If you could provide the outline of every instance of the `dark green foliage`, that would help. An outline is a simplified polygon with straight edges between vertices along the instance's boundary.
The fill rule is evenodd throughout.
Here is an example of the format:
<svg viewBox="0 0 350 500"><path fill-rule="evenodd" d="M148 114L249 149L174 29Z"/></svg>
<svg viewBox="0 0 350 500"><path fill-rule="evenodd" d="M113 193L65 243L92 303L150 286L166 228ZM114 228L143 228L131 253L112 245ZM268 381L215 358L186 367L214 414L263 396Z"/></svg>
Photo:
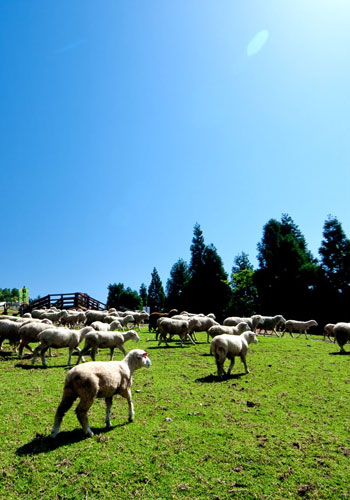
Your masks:
<svg viewBox="0 0 350 500"><path fill-rule="evenodd" d="M197 222L194 227L192 243L190 248L191 254L191 260L189 268L190 273L192 278L197 275L201 273L204 261L204 257L205 247L203 234L199 224Z"/></svg>
<svg viewBox="0 0 350 500"><path fill-rule="evenodd" d="M213 312L218 318L222 318L223 312L227 307L231 297L231 292L227 280L228 276L224 269L222 259L218 254L214 245L205 246L203 234L197 222L194 227L194 232L192 242L191 249L190 279L186 291L186 295L187 309L192 312L208 314Z"/></svg>
<svg viewBox="0 0 350 500"><path fill-rule="evenodd" d="M148 305L148 297L147 288L145 284L143 282L140 287L139 294L141 298L143 307Z"/></svg>
<svg viewBox="0 0 350 500"><path fill-rule="evenodd" d="M350 240L346 237L341 224L336 217L329 216L324 224L323 234L323 238L319 252L321 256L321 288L322 302L329 313L328 322L345 321L349 321L350 317L349 307L350 295Z"/></svg>
<svg viewBox="0 0 350 500"><path fill-rule="evenodd" d="M324 224L323 238L319 252L321 256L321 266L328 281L330 286L334 289L343 293L349 290L350 282L350 240L346 238L346 236L342 228L341 224L336 217L328 216L328 217Z"/></svg>
<svg viewBox="0 0 350 500"><path fill-rule="evenodd" d="M170 277L167 282L166 287L167 294L166 301L166 305L168 310L175 308L181 311L185 309L187 305L186 302L186 290L190 279L190 275L187 263L183 259L179 259L172 267L170 273Z"/></svg>
<svg viewBox="0 0 350 500"><path fill-rule="evenodd" d="M165 295L164 291L163 286L156 268L154 268L151 275L151 282L148 289L148 305L151 309L151 312L162 311L164 307L165 303Z"/></svg>
<svg viewBox="0 0 350 500"><path fill-rule="evenodd" d="M10 302L14 302L18 301L19 297L19 289L15 288L11 289L7 288L0 289L0 301L3 302L3 301Z"/></svg>
<svg viewBox="0 0 350 500"><path fill-rule="evenodd" d="M258 258L260 267L255 274L255 281L258 291L260 309L265 315L282 314L288 318L310 319L310 315L315 314L315 290L317 283L318 266L307 247L305 239L298 227L288 215L284 214L280 222L272 218L264 227L262 241L258 245Z"/></svg>
<svg viewBox="0 0 350 500"><path fill-rule="evenodd" d="M134 310L141 309L142 305L141 299L137 292L133 290L129 287L125 289L124 284L121 283L117 284L115 283L108 286L109 294L108 292L107 304L109 307L113 307L119 309L129 309Z"/></svg>
<svg viewBox="0 0 350 500"><path fill-rule="evenodd" d="M252 315L256 312L257 296L257 289L254 280L254 270L252 265L250 262L247 254L243 252L234 258L234 264L232 270L230 285L232 290L232 298L225 315L230 317L230 315L247 317Z"/></svg>

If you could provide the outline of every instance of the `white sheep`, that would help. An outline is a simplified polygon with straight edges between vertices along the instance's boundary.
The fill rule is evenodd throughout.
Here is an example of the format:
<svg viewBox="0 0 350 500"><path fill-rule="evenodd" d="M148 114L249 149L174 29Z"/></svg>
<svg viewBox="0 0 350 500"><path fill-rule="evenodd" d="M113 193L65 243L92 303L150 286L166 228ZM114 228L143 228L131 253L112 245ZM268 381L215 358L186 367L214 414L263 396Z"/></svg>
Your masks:
<svg viewBox="0 0 350 500"><path fill-rule="evenodd" d="M162 317L157 321L159 332L159 346L163 340L168 347L167 338L167 334L170 334L170 338L174 335L179 335L181 342L181 346L183 346L183 341L187 336L191 343L196 344L190 336L190 334L192 331L193 323L193 319L191 318L188 320L173 320L172 318Z"/></svg>
<svg viewBox="0 0 350 500"><path fill-rule="evenodd" d="M218 325L220 324L210 317L202 315L191 316L190 319L192 322L193 326L192 327L192 331L190 336L196 340L195 332L204 332L204 331L208 332L208 330L213 326ZM207 334L207 341L210 341L209 340L208 333Z"/></svg>
<svg viewBox="0 0 350 500"><path fill-rule="evenodd" d="M131 392L132 378L133 372L138 369L151 366L151 361L145 351L138 349L132 350L122 361L96 362L89 362L82 365L76 366L69 371L66 378L61 402L57 409L51 434L52 439L57 436L63 417L77 398L81 398L76 410L77 418L82 426L84 433L88 436L93 436L93 432L90 427L87 413L96 398L104 398L106 403L106 414L105 421L107 428L111 427L110 417L113 395L118 394L127 399L129 408L129 422L134 421L134 411Z"/></svg>
<svg viewBox="0 0 350 500"><path fill-rule="evenodd" d="M335 324L331 323L324 325L324 333L323 340L325 340L327 334L328 339L331 340L331 336L335 337L334 336L334 328ZM334 337L333 342L335 342L335 338Z"/></svg>
<svg viewBox="0 0 350 500"><path fill-rule="evenodd" d="M245 322L241 322L237 324L239 325L233 326L229 326L215 325L210 328L209 329L207 333L208 333L208 337L207 342L209 338L209 337L214 338L216 336L224 334L235 335L239 335L245 331L249 330L248 324Z"/></svg>
<svg viewBox="0 0 350 500"><path fill-rule="evenodd" d="M127 355L123 345L127 340L133 340L137 342L141 339L139 337L134 329L129 331L125 332L92 331L88 333L85 337L85 342L84 347L79 354L77 364L79 364L84 354L85 354L91 349L91 357L94 362L95 358L98 348L110 348L110 360L113 360L114 349L117 348L123 352L124 356Z"/></svg>
<svg viewBox="0 0 350 500"><path fill-rule="evenodd" d="M100 321L96 321L91 324L91 326L94 330L99 331L105 331L122 330L123 326L121 322L117 320L115 320L111 323L105 323Z"/></svg>
<svg viewBox="0 0 350 500"><path fill-rule="evenodd" d="M52 327L52 322L47 319L43 320L33 321L21 325L18 331L18 334L20 338L20 342L18 351L19 353L19 359L22 359L23 349L26 348L33 353L33 352L29 345L30 343L35 342L35 343L39 342L38 334L47 329Z"/></svg>
<svg viewBox="0 0 350 500"><path fill-rule="evenodd" d="M45 357L45 353L50 347L57 348L64 348L68 347L69 351L68 362L67 361L68 366L71 366L71 358L74 348L80 353L79 344L85 337L86 334L93 330L91 327L85 327L80 330L71 330L61 327L51 327L38 334L38 336L40 343L34 351L32 360L32 364L34 365L38 354L40 352L43 367L47 367Z"/></svg>
<svg viewBox="0 0 350 500"><path fill-rule="evenodd" d="M340 353L345 353L344 345L350 340L350 323L340 322L336 323L333 329L334 337L340 348Z"/></svg>
<svg viewBox="0 0 350 500"><path fill-rule="evenodd" d="M223 366L226 358L231 361L227 374L229 376L234 365L235 356L240 356L241 360L244 365L246 374L250 372L247 366L246 359L249 344L258 342L256 334L250 331L247 331L238 336L224 334L214 337L211 343L211 352L215 357L219 377L225 374Z"/></svg>
<svg viewBox="0 0 350 500"><path fill-rule="evenodd" d="M15 352L17 351L16 347L20 341L19 330L21 326L34 320L31 319L27 319L19 318L16 322L8 319L0 319L0 351L2 348L2 344L5 339L9 340L10 343L15 346Z"/></svg>
<svg viewBox="0 0 350 500"><path fill-rule="evenodd" d="M318 326L317 322L315 320L303 321L291 320L287 320L285 323L283 331L281 336L283 337L286 330L289 332L292 337L293 337L292 332L299 332L299 336L296 338L299 338L302 333L304 333L307 340L307 330L313 326Z"/></svg>
<svg viewBox="0 0 350 500"><path fill-rule="evenodd" d="M272 317L270 316L261 316L257 325L256 328L259 329L259 330L260 335L263 329L264 331L264 335L265 337L267 331L269 330L273 332L278 336L277 329L283 328L285 324L286 321L282 315L276 315Z"/></svg>

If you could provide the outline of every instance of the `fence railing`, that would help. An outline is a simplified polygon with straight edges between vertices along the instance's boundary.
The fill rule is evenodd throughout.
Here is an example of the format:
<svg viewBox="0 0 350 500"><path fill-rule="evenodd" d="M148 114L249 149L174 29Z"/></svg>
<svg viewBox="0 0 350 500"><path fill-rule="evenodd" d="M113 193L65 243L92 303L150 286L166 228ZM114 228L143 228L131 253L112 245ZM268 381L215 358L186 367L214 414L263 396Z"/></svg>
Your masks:
<svg viewBox="0 0 350 500"><path fill-rule="evenodd" d="M60 309L69 309L75 307L83 307L89 309L101 310L107 308L107 305L95 299L84 293L76 292L77 293L54 294L50 294L40 298L33 301L26 307L26 311L30 311L34 309L47 308L54 306Z"/></svg>

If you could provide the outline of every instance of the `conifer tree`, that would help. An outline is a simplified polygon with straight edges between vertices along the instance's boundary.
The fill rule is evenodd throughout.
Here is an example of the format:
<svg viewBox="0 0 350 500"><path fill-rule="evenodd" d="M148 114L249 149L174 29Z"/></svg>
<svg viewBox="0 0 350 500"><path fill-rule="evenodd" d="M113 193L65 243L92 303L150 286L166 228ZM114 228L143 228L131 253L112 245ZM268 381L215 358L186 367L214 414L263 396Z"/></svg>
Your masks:
<svg viewBox="0 0 350 500"><path fill-rule="evenodd" d="M312 256L307 247L305 239L300 230L289 215L283 214L280 222L272 218L264 227L262 241L258 245L258 259L260 266L255 275L256 286L258 290L260 311L267 315L282 314L289 318L302 318L314 313L315 303L315 288L317 284L317 262Z"/></svg>
<svg viewBox="0 0 350 500"><path fill-rule="evenodd" d="M148 297L147 288L145 284L143 282L140 287L139 294L141 298L142 302L142 303L144 307L148 305Z"/></svg>
<svg viewBox="0 0 350 500"><path fill-rule="evenodd" d="M180 311L186 309L186 290L190 279L190 275L187 263L183 259L179 259L172 267L170 273L170 277L167 282L166 287L167 293L166 304L168 309L176 308Z"/></svg>
<svg viewBox="0 0 350 500"><path fill-rule="evenodd" d="M162 311L164 307L165 299L165 295L162 283L156 268L154 268L151 274L151 282L148 289L148 305L151 309L151 312L158 311Z"/></svg>

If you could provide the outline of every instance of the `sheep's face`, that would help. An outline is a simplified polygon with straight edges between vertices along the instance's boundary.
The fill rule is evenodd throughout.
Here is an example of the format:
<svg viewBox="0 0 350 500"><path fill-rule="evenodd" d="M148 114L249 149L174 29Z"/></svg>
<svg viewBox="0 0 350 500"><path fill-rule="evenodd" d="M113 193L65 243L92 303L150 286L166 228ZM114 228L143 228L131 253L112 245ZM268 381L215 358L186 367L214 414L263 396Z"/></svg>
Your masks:
<svg viewBox="0 0 350 500"><path fill-rule="evenodd" d="M132 331L132 340L136 341L136 342L140 341L140 339L138 335L135 331Z"/></svg>
<svg viewBox="0 0 350 500"><path fill-rule="evenodd" d="M140 354L137 355L137 356L141 363L141 366L144 367L149 368L151 365L152 364L151 361L148 356L148 353L144 351L140 351L144 353Z"/></svg>
<svg viewBox="0 0 350 500"><path fill-rule="evenodd" d="M257 335L255 333L251 332L249 332L248 339L247 339L249 344L252 343L256 343L258 342Z"/></svg>

